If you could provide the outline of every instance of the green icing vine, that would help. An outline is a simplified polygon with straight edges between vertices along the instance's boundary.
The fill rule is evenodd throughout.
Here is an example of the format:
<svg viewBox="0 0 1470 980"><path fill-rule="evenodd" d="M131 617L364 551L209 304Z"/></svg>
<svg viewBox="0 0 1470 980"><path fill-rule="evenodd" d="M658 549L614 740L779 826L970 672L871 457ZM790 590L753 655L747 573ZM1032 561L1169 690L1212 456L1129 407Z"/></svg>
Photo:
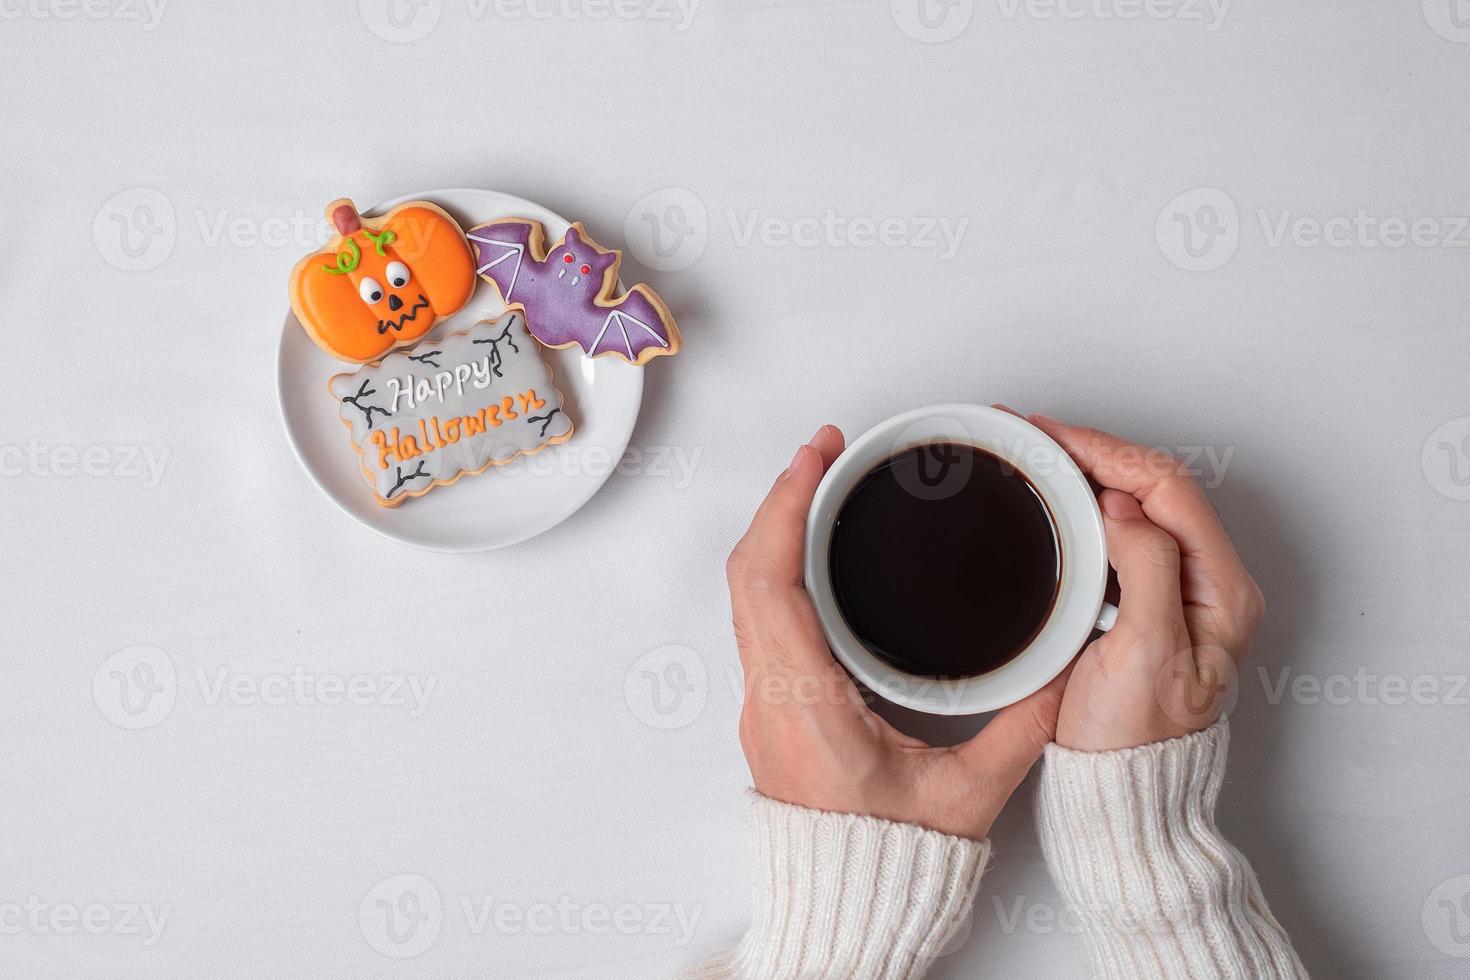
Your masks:
<svg viewBox="0 0 1470 980"><path fill-rule="evenodd" d="M392 230L384 229L380 234L375 235L370 231L364 230L364 232L373 242L378 255L384 256L386 246L392 243L396 239L396 235Z"/></svg>
<svg viewBox="0 0 1470 980"><path fill-rule="evenodd" d="M340 252L336 255L336 267L328 266L323 267L329 274L348 274L357 268L361 259L360 249L352 238L348 236L345 240L348 251ZM382 254L382 249L379 245L379 254Z"/></svg>

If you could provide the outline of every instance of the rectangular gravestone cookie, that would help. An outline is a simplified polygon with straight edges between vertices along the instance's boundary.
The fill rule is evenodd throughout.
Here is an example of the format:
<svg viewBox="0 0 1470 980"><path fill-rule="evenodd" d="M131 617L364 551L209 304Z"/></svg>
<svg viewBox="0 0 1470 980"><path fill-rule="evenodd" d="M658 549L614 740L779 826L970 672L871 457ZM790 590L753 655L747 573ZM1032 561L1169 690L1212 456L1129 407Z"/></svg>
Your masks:
<svg viewBox="0 0 1470 980"><path fill-rule="evenodd" d="M536 341L528 334L523 314L514 310L493 321L480 322L465 332L390 354L377 363L330 378L329 386L379 504L390 507L438 487L568 439L574 430Z"/></svg>

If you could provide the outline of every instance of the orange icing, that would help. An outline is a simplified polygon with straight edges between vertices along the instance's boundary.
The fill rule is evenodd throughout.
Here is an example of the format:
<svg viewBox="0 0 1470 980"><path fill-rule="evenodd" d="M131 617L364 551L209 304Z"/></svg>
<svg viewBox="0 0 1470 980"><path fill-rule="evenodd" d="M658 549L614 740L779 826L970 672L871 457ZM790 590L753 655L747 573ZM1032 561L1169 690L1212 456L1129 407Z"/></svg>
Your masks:
<svg viewBox="0 0 1470 980"><path fill-rule="evenodd" d="M327 215L339 231L324 249L304 257L292 271L289 293L293 312L315 342L334 357L361 363L372 362L396 347L412 344L428 332L439 319L452 315L468 302L476 283L472 254L456 221L432 203L417 201L397 206L380 218L360 218L350 200L340 199L327 206ZM394 262L405 264L411 276L403 287L392 286L387 268ZM369 277L381 287L382 299L371 304L363 298L361 285ZM390 296L396 296L403 304L396 310L390 309Z"/></svg>

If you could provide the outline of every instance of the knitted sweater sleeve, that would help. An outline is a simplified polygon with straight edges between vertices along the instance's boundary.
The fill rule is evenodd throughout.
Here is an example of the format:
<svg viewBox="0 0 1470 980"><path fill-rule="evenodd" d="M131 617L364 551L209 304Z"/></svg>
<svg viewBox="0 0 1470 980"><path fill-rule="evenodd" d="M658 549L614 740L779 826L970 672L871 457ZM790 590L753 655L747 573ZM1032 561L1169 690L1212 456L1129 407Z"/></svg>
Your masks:
<svg viewBox="0 0 1470 980"><path fill-rule="evenodd" d="M745 838L754 884L754 917L751 929L737 945L678 975L685 980L808 980L812 978L843 978L847 980L907 980L922 977L970 908L990 853L990 842L976 842L867 816L827 813L782 803L751 793L747 808Z"/></svg>
<svg viewBox="0 0 1470 980"><path fill-rule="evenodd" d="M1045 857L1061 894L1078 915L1093 977L1121 980L1274 980L1307 976L1286 935L1270 911L1253 872L1243 855L1226 841L1215 824L1214 811L1223 780L1229 736L1224 720L1204 732L1128 750L1089 753L1048 746L1037 804L1038 828Z"/></svg>

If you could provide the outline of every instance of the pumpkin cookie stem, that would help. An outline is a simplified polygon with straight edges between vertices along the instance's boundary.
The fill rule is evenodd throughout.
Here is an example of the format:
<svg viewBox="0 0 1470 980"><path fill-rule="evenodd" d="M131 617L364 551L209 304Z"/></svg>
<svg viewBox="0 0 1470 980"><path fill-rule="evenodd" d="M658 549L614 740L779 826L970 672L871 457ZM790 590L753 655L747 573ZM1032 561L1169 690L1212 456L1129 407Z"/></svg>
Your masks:
<svg viewBox="0 0 1470 980"><path fill-rule="evenodd" d="M361 221L359 213L351 200L346 198L336 200L329 204L326 209L327 216L339 234L345 237L361 228Z"/></svg>

